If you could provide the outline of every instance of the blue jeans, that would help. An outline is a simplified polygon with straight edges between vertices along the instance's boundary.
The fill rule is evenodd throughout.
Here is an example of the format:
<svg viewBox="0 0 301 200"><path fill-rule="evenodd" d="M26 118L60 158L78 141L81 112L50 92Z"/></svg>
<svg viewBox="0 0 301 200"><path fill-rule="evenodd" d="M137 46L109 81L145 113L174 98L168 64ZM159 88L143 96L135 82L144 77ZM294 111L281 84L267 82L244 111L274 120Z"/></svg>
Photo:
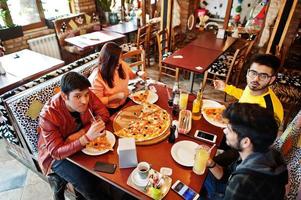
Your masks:
<svg viewBox="0 0 301 200"><path fill-rule="evenodd" d="M107 197L102 193L100 188L101 180L96 177L78 166L65 159L63 160L57 160L53 163L52 168L53 171L59 176L72 184L79 193L85 198L89 200L107 199Z"/></svg>
<svg viewBox="0 0 301 200"><path fill-rule="evenodd" d="M227 184L227 182L223 181L221 181L215 178L213 174L209 171L205 180L204 185L205 188L207 192L207 199L210 200L222 200L224 197L225 192ZM205 199L201 197L200 199Z"/></svg>

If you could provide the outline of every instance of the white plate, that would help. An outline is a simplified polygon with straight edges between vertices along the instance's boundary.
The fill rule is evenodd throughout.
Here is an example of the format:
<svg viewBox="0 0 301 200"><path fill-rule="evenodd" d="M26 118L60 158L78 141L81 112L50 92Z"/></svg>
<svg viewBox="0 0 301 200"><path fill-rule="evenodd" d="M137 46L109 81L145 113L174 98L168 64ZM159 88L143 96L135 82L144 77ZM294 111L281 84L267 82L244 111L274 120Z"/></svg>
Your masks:
<svg viewBox="0 0 301 200"><path fill-rule="evenodd" d="M139 174L137 168L135 168L131 175L131 179L134 184L140 187L145 187L148 183L148 178L142 179Z"/></svg>
<svg viewBox="0 0 301 200"><path fill-rule="evenodd" d="M198 144L194 142L186 140L185 140L177 142L173 145L171 150L171 154L174 160L178 163L184 166L191 167L193 166L194 162L194 157L196 149L198 146Z"/></svg>
<svg viewBox="0 0 301 200"><path fill-rule="evenodd" d="M94 156L99 155L101 155L109 151L108 149L106 150L100 150L88 148L84 148L83 150L82 148L82 152L88 155ZM108 140L111 144L112 149L116 141L115 137L113 133L107 130L106 131L106 136Z"/></svg>
<svg viewBox="0 0 301 200"><path fill-rule="evenodd" d="M156 102L157 102L158 98L159 98L157 94L158 93L153 92L155 91L149 90L149 94L147 100L148 103L153 104ZM132 98L133 95L137 95L143 92L145 92L145 90L141 90L141 91L136 92L130 95L130 98L137 104L141 105L143 103L139 101L135 101L134 98Z"/></svg>
<svg viewBox="0 0 301 200"><path fill-rule="evenodd" d="M224 107L223 105L215 101L211 100L203 100L203 104L202 109L204 108L208 108L206 107L213 108L217 108ZM202 113L207 122L208 121L211 124L218 127L224 128L228 125L227 124L221 123L213 120L208 117L203 111L203 109L202 111Z"/></svg>

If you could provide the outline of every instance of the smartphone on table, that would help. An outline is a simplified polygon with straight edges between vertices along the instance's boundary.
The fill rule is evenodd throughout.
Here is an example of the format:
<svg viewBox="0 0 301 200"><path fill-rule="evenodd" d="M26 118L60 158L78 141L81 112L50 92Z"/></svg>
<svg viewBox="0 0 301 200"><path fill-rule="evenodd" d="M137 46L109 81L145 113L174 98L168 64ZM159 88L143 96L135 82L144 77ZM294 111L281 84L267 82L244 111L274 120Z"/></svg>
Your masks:
<svg viewBox="0 0 301 200"><path fill-rule="evenodd" d="M107 163L98 161L95 163L94 170L97 171L107 173L113 174L115 171L117 166L115 165L117 164Z"/></svg>
<svg viewBox="0 0 301 200"><path fill-rule="evenodd" d="M217 136L214 134L200 130L197 130L195 133L194 137L196 138L207 142L214 143L216 142Z"/></svg>
<svg viewBox="0 0 301 200"><path fill-rule="evenodd" d="M180 181L178 179L172 186L171 188L182 197L186 200L197 200L199 198L199 194Z"/></svg>

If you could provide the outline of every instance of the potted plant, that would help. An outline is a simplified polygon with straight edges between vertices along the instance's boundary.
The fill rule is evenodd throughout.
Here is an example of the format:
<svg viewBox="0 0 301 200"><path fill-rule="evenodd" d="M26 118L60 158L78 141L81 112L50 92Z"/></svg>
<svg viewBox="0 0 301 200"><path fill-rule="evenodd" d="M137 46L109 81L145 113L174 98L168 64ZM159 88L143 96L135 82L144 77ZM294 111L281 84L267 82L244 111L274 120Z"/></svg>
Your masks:
<svg viewBox="0 0 301 200"><path fill-rule="evenodd" d="M99 4L101 8L104 13L106 22L108 23L109 21L109 17L111 10L110 6L111 7L112 0L98 0Z"/></svg>
<svg viewBox="0 0 301 200"><path fill-rule="evenodd" d="M7 0L0 0L0 17L1 17L3 21L5 26L4 27L0 27L0 32L1 40L6 40L18 37L23 36L23 31L21 26L18 26L14 24L10 14L10 12L6 4Z"/></svg>

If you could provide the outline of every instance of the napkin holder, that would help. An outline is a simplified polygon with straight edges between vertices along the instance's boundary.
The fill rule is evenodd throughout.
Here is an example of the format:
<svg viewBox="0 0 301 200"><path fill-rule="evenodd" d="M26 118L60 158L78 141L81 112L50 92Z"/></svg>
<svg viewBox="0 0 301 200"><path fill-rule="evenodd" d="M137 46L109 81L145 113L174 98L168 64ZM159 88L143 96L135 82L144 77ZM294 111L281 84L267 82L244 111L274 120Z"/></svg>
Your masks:
<svg viewBox="0 0 301 200"><path fill-rule="evenodd" d="M117 151L119 156L119 168L125 168L136 167L138 163L137 158L137 154L136 150L135 139L133 138L119 138L118 143L119 144L118 147Z"/></svg>

